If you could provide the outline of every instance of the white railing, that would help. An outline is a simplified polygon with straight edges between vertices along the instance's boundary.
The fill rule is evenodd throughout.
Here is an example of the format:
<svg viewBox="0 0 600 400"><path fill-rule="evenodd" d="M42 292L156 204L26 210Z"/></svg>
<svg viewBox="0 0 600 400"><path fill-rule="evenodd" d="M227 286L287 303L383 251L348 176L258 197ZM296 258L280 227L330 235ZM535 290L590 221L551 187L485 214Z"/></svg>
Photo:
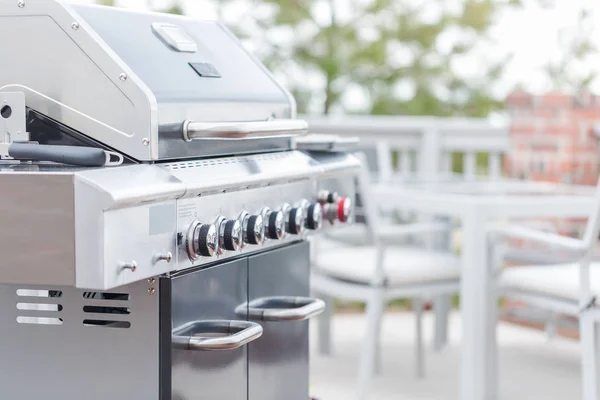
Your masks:
<svg viewBox="0 0 600 400"><path fill-rule="evenodd" d="M485 119L391 116L345 116L319 117L303 116L308 121L310 132L359 137L367 145L387 146L398 158L390 172L393 176L407 174L436 177L442 174L451 174L453 155L462 154L463 179L473 179L478 175L477 154L487 152L486 176L491 179L502 177L502 155L509 151L511 144L508 123L494 123Z"/></svg>

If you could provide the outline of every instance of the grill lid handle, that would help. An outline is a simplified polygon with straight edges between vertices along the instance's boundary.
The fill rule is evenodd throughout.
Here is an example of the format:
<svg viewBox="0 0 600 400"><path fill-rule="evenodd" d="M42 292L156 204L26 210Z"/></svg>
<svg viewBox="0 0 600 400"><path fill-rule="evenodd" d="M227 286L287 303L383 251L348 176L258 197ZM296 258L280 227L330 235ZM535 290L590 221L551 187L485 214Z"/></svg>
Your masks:
<svg viewBox="0 0 600 400"><path fill-rule="evenodd" d="M306 134L308 131L308 125L306 121L294 119L271 119L273 120L259 121L223 122L207 122L185 121L183 127L183 138L187 141L202 139L214 139L235 140L251 138L259 138L283 136L297 136Z"/></svg>
<svg viewBox="0 0 600 400"><path fill-rule="evenodd" d="M263 332L262 326L253 322L237 320L207 320L203 321L193 321L176 328L172 331L172 342L174 347L178 349L196 351L225 350L231 350L236 349L260 337Z"/></svg>

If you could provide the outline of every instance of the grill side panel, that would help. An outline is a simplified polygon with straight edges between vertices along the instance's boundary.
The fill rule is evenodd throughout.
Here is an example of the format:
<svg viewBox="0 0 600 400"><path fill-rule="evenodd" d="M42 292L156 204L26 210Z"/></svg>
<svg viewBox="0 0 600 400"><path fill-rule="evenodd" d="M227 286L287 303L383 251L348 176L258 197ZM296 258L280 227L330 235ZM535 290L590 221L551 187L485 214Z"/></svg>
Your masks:
<svg viewBox="0 0 600 400"><path fill-rule="evenodd" d="M157 286L153 295L149 295L149 282L143 281L111 291L103 292L86 291L64 286L0 285L0 372L0 385L4 398L26 400L51 399L84 399L88 400L131 399L158 400L159 372L158 359L158 307L159 291Z"/></svg>
<svg viewBox="0 0 600 400"><path fill-rule="evenodd" d="M34 276L36 283L48 285L73 285L75 281L75 249L73 175L19 174L0 174L0 252L2 259L0 266L0 275L5 283L24 283L31 282Z"/></svg>

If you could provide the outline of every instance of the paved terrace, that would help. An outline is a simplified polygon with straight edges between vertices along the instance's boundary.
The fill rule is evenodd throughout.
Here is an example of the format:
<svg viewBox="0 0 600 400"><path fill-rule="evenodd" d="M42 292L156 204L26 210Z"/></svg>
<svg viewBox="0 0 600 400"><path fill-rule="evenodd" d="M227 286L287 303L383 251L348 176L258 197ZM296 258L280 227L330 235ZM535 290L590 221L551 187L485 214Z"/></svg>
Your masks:
<svg viewBox="0 0 600 400"><path fill-rule="evenodd" d="M544 333L502 322L498 329L500 382L500 400L566 400L581 398L580 384L579 346L577 341L558 337L549 341ZM460 346L460 316L455 312L451 317L448 348L436 354L429 345L426 354L426 379L420 380L415 379L414 356L414 316L408 312L386 313L382 329L383 367L382 373L373 380L371 400L450 400L458 398L458 369ZM316 350L316 322L312 327L311 394L319 400L352 400L356 398L356 382L359 354L366 322L363 314L336 314L333 326L334 352L331 356L321 357ZM424 319L424 327L428 344L432 341L433 315L429 312Z"/></svg>

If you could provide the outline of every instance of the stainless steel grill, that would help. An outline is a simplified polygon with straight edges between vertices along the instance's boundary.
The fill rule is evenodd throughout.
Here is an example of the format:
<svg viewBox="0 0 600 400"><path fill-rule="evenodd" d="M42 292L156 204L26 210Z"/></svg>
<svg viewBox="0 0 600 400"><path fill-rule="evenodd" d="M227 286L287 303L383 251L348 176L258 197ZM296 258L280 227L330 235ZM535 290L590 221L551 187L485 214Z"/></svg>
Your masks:
<svg viewBox="0 0 600 400"><path fill-rule="evenodd" d="M54 0L0 0L0 156L0 220L2 224L0 278L0 391L5 398L189 400L204 399L308 399L308 319L323 310L323 301L309 297L309 235L350 221L358 161L342 147L308 139L306 122L295 119L295 101L222 25L190 18L93 6L70 6Z"/></svg>

